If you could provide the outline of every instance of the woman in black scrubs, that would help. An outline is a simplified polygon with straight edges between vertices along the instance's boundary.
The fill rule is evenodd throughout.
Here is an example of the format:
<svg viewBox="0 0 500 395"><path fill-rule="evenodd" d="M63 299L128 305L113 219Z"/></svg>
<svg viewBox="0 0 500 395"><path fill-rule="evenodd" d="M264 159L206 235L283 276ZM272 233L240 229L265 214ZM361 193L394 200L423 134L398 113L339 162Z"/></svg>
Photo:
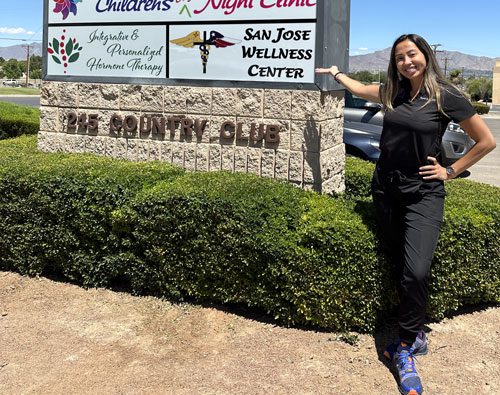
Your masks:
<svg viewBox="0 0 500 395"><path fill-rule="evenodd" d="M388 69L387 83L383 86L365 85L348 77L335 66L315 69L318 74L328 74L354 94L367 100L383 104L385 113L380 145L381 152L372 181L372 194L382 239L387 248L388 255L394 264L400 297L399 314L399 342L389 345L384 354L393 360L398 371L400 393L407 395L422 394L422 385L416 370L413 356L427 353L427 341L423 329L428 292L428 280L431 263L443 219L444 199L445 194L443 182L454 178L495 148L495 141L488 127L476 113L469 101L453 86L442 75L431 47L423 38L415 34L407 34L399 37L393 44ZM466 154L452 165L445 168L439 162L442 137L450 120L458 123L476 143Z"/></svg>

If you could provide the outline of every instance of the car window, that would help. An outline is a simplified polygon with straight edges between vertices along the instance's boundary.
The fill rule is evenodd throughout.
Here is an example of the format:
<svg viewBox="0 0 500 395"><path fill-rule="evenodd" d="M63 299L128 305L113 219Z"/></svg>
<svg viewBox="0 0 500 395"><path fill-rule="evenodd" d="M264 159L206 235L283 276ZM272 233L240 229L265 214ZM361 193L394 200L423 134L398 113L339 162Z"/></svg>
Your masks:
<svg viewBox="0 0 500 395"><path fill-rule="evenodd" d="M364 99L353 95L348 91L346 89L345 94L345 107L352 108L357 108L364 109L364 105L368 102Z"/></svg>

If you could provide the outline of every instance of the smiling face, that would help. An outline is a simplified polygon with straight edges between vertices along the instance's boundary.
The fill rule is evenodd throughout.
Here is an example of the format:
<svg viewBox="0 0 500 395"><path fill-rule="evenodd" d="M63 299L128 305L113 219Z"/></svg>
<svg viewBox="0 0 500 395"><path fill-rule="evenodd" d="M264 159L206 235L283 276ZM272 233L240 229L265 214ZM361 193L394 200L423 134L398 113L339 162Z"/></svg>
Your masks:
<svg viewBox="0 0 500 395"><path fill-rule="evenodd" d="M419 49L415 43L407 39L397 44L394 54L396 67L400 74L410 80L412 87L418 86L423 80L425 73L427 64L425 56Z"/></svg>

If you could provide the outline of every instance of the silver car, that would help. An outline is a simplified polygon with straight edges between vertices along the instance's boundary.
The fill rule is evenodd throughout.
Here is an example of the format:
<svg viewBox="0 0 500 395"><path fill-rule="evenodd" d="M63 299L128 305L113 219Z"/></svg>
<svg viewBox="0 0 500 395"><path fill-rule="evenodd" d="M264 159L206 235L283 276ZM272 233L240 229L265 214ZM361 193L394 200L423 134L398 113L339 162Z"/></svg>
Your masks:
<svg viewBox="0 0 500 395"><path fill-rule="evenodd" d="M353 96L349 91L345 91L344 129L343 138L347 154L360 157L374 162L378 159L380 154L379 143L382 130L383 116L381 109L381 105L377 103L372 103L360 98ZM475 143L456 123L450 122L444 134L441 147L442 155L442 159L441 163L445 166L452 164L466 153Z"/></svg>

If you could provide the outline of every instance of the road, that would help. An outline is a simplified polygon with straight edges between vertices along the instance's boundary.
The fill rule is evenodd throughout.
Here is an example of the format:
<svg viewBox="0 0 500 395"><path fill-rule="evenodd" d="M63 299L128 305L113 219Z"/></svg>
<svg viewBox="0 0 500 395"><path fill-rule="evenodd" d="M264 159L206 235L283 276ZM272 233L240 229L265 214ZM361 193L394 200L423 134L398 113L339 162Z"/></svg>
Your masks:
<svg viewBox="0 0 500 395"><path fill-rule="evenodd" d="M484 158L477 164L473 166L469 169L470 173L468 179L493 185L500 187L500 148L496 148L496 149ZM39 96L4 96L0 96L0 101L5 101L35 107L39 107L40 100ZM483 116L483 118L490 128L496 139L497 143L500 147L500 113L497 115L493 115Z"/></svg>
<svg viewBox="0 0 500 395"><path fill-rule="evenodd" d="M40 103L40 97L35 95L31 96L25 95L0 95L0 101L7 102L34 107L39 107Z"/></svg>

